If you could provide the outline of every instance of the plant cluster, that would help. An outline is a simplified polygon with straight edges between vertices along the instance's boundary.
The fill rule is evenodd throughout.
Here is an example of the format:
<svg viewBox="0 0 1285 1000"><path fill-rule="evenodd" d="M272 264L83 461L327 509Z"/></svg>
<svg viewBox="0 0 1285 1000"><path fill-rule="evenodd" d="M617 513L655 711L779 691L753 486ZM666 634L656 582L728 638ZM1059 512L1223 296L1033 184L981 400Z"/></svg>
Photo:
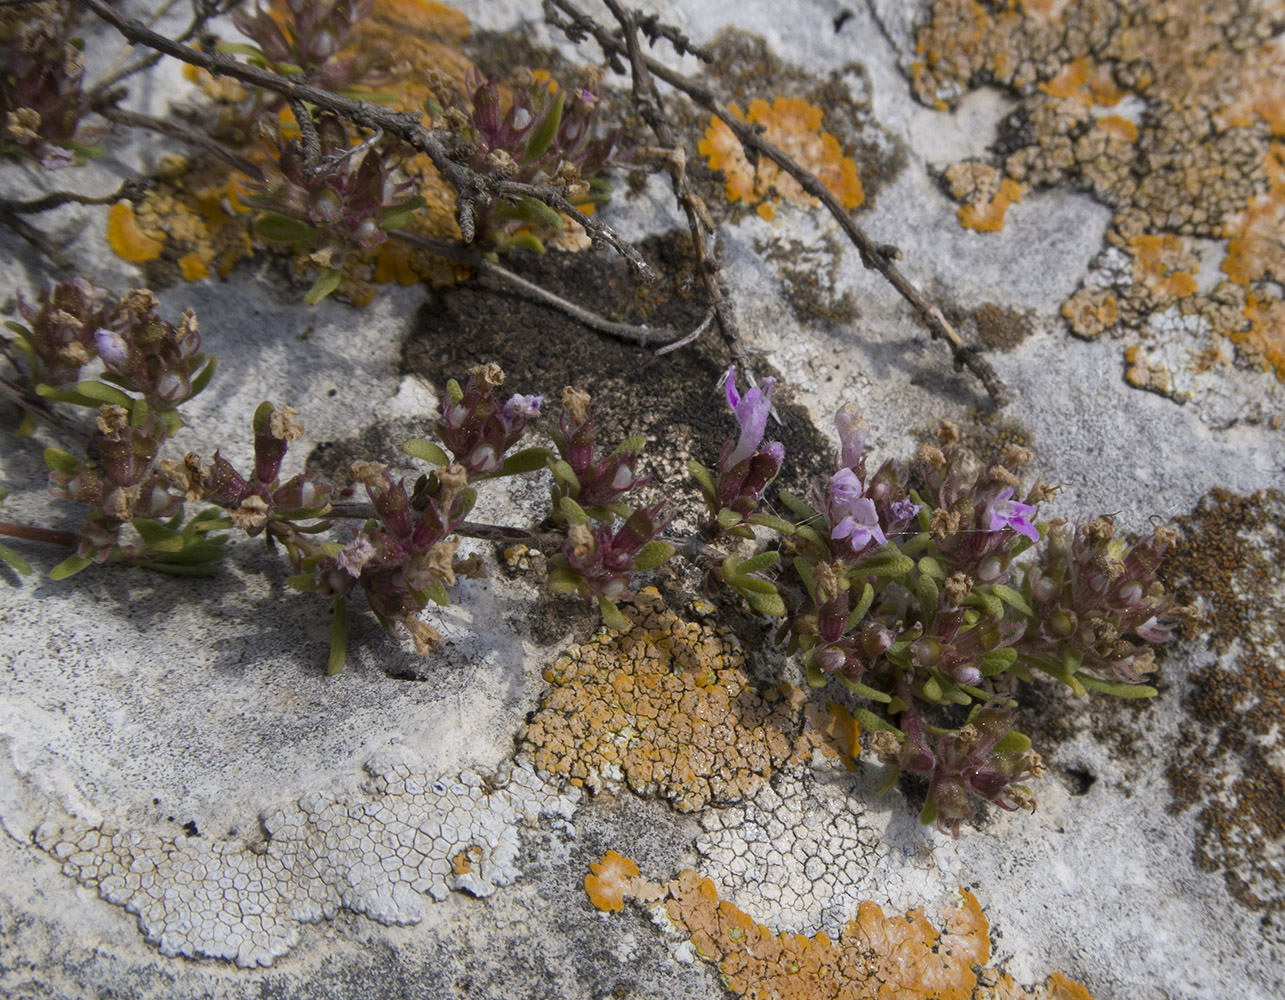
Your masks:
<svg viewBox="0 0 1285 1000"><path fill-rule="evenodd" d="M529 541L549 553L549 587L596 603L608 628L629 627L618 605L632 599L637 575L657 568L682 549L761 615L783 619L779 637L816 687L834 678L873 705L856 713L881 761L929 782L922 819L956 835L979 799L1009 810L1035 805L1027 780L1044 770L1027 737L1014 729L1017 686L1044 672L1083 696L1089 690L1122 697L1150 697L1155 646L1168 641L1191 610L1177 606L1155 575L1176 534L1163 526L1131 545L1117 538L1109 516L1076 525L1038 519L1040 509L1058 490L1039 481L1022 491L1019 472L1032 456L1018 447L980 462L946 422L908 465L890 459L871 472L865 449L867 425L852 404L834 418L840 444L837 469L806 498L778 490L785 518L761 509L786 456L781 443L765 440L775 380L739 391L734 367L722 387L735 423L712 471L693 461L689 467L709 514L696 537L670 537L667 506L637 499L649 479L639 468L644 439L632 436L604 455L598 445L589 394L567 387L550 447L516 448L544 406L541 395L499 395L505 376L496 364L475 367L464 384L449 382L433 437L406 442L404 452L430 467L411 484L377 461L356 461L347 470L369 505L340 502L352 493L305 472L281 481L282 460L302 432L295 410L263 403L252 417L254 465L246 475L219 454L166 460L161 448L183 421L178 408L208 384L215 360L201 353L196 318L189 310L176 326L160 318L151 292L135 290L118 299L76 278L23 301L6 350L25 411L23 432L40 416L67 430L60 404L96 409L94 431L82 438L84 456L47 447L50 493L90 509L74 535L0 524L0 533L66 544L77 551L51 572L56 579L111 559L181 576L213 573L233 528L283 550L293 569L289 584L333 603L330 672L344 666L349 596L358 589L381 624L427 656L442 637L419 616L430 603L445 605L458 576L484 573L481 558L456 554L462 536ZM467 521L483 482L546 470L552 496L547 518L533 529ZM189 518L184 505L199 501L208 505ZM23 571L9 549L0 558Z"/></svg>

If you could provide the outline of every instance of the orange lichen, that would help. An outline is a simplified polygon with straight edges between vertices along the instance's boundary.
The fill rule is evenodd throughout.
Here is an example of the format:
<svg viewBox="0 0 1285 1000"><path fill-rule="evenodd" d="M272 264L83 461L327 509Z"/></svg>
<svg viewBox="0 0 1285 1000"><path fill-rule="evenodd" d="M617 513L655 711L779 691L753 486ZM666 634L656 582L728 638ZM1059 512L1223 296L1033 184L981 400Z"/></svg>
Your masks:
<svg viewBox="0 0 1285 1000"><path fill-rule="evenodd" d="M760 99L752 101L746 114L734 105L729 106L736 116L763 128L765 138L777 145L803 166L812 171L831 193L849 210L864 203L865 197L855 162L844 155L836 136L822 129L823 111L801 99L777 96L771 105ZM739 142L728 125L713 117L697 149L713 169L724 171L725 194L729 201L756 205L758 213L767 220L775 217L774 203L785 197L799 204L816 205L816 199L805 193L798 182L765 157L760 158L757 169L750 165Z"/></svg>
<svg viewBox="0 0 1285 1000"><path fill-rule="evenodd" d="M728 630L683 622L661 605L659 593L648 587L626 613L631 622L624 632L604 635L571 650L543 672L550 688L522 734L522 749L541 770L567 777L575 785L597 786L604 774L619 773L637 793L661 793L682 812L739 800L756 792L773 770L791 760L804 696L790 686L758 688L747 674L739 643Z"/></svg>
<svg viewBox="0 0 1285 1000"><path fill-rule="evenodd" d="M1251 294L1246 299L1245 316L1250 322L1248 329L1230 334L1228 339L1243 348L1242 353L1250 360L1272 369L1280 380L1285 381L1285 300L1274 298L1260 299Z"/></svg>
<svg viewBox="0 0 1285 1000"><path fill-rule="evenodd" d="M121 201L114 204L107 214L107 240L113 251L127 261L139 263L158 259L164 247L164 234L150 235L139 227L133 204L127 201Z"/></svg>
<svg viewBox="0 0 1285 1000"><path fill-rule="evenodd" d="M741 996L782 1000L1025 1000L1092 1000L1084 988L1055 972L1033 998L1007 975L985 967L990 960L989 925L975 895L961 888L959 906L947 906L940 912L941 931L917 908L902 916L886 916L876 903L860 902L856 919L846 923L837 941L823 931L811 936L784 931L775 933L727 900L721 900L714 882L689 869L668 883L656 883L638 876L638 865L610 850L601 862L594 863L585 881L591 900L599 909L620 910L627 899L646 906L662 900L665 914L677 932L686 935L699 957L717 967L729 991ZM596 879L601 871L617 872L606 890Z"/></svg>
<svg viewBox="0 0 1285 1000"><path fill-rule="evenodd" d="M1001 183L994 197L987 203L976 204L972 203L962 206L956 214L962 226L980 232L996 232L1003 228L1007 211L1011 204L1022 201L1023 187L1011 178L1005 178Z"/></svg>
<svg viewBox="0 0 1285 1000"><path fill-rule="evenodd" d="M1139 345L1132 345L1126 348L1125 357L1126 368L1125 381L1136 388L1144 389L1168 396L1172 390L1172 382L1168 370L1161 364L1154 364L1150 362Z"/></svg>
<svg viewBox="0 0 1285 1000"><path fill-rule="evenodd" d="M1272 345L1285 341L1285 315L1272 306L1285 279L1285 147L1277 137L1285 133L1285 51L1275 27L1282 5L1227 5L1216 0L1029 2L981 5L973 0L932 0L930 17L916 35L913 87L920 100L934 107L950 106L972 87L993 84L1010 88L1020 102L1010 130L987 187L997 193L1002 179L1033 187L1067 186L1088 190L1114 211L1108 242L1132 258L1132 282L1106 255L1111 288L1093 280L1062 307L1077 334L1091 336L1112 325L1146 338L1158 336L1150 321L1159 312L1176 307L1179 317L1202 316L1208 323L1166 322L1162 336L1225 334L1249 360L1265 359ZM1228 239L1224 284L1201 291L1189 239ZM994 227L1003 217L994 195L967 188L951 193L965 205L958 213L962 225ZM1260 303L1250 333L1245 323L1248 292ZM1136 106L1128 113L1097 115L1127 98ZM1112 302L1110 323L1101 311Z"/></svg>
<svg viewBox="0 0 1285 1000"><path fill-rule="evenodd" d="M585 877L584 886L592 904L599 910L617 912L623 909L626 894L632 892L635 880L640 874L639 868L633 860L623 856L610 849L601 860L591 864L591 874Z"/></svg>
<svg viewBox="0 0 1285 1000"><path fill-rule="evenodd" d="M1025 191L1024 186L1009 178L1002 177L996 168L984 162L971 160L953 164L947 169L944 176L953 197L965 203L956 213L961 225L979 232L997 232L1003 227L1007 211L1011 204L1020 202Z"/></svg>

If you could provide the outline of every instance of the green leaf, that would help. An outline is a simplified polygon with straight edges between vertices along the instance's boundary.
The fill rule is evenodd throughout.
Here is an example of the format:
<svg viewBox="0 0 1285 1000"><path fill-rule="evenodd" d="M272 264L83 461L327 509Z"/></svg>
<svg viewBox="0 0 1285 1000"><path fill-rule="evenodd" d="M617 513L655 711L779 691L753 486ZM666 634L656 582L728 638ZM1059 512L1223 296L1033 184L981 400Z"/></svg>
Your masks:
<svg viewBox="0 0 1285 1000"><path fill-rule="evenodd" d="M542 241L532 233L526 232L502 240L497 246L497 250L506 252L513 249L525 249L540 255L545 254L546 249ZM497 263L498 259L490 262Z"/></svg>
<svg viewBox="0 0 1285 1000"><path fill-rule="evenodd" d="M921 615L926 630L930 630L935 619L937 610L938 590L937 584L934 578L928 575L921 575L916 588L916 596L920 605Z"/></svg>
<svg viewBox="0 0 1285 1000"><path fill-rule="evenodd" d="M346 601L344 597L340 596L334 600L329 656L326 673L332 676L339 673L345 667L348 627Z"/></svg>
<svg viewBox="0 0 1285 1000"><path fill-rule="evenodd" d="M403 227L413 221L417 210L424 207L427 203L426 199L417 195L405 203L384 209L381 214L381 229L387 231Z"/></svg>
<svg viewBox="0 0 1285 1000"><path fill-rule="evenodd" d="M184 538L179 532L175 531L152 519L144 518L135 518L130 522L134 529L139 535L147 548L155 551L171 553L181 552L184 548Z"/></svg>
<svg viewBox="0 0 1285 1000"><path fill-rule="evenodd" d="M155 561L170 564L188 564L209 563L223 559L228 553L223 543L226 539L220 536L217 540L213 539L189 543L180 551L171 553Z"/></svg>
<svg viewBox="0 0 1285 1000"><path fill-rule="evenodd" d="M776 565L780 560L780 553L775 550L767 550L749 558L738 564L736 571L738 575L747 575Z"/></svg>
<svg viewBox="0 0 1285 1000"><path fill-rule="evenodd" d="M405 454L437 466L446 466L450 464L451 460L441 447L434 443L423 439L412 439L403 443L401 449Z"/></svg>
<svg viewBox="0 0 1285 1000"><path fill-rule="evenodd" d="M840 672L836 675L842 684L851 691L870 700L886 704L892 701L891 696L875 689L869 687Z"/></svg>
<svg viewBox="0 0 1285 1000"><path fill-rule="evenodd" d="M741 524L743 518L741 514L729 508L724 507L717 512L717 522L722 530L727 531Z"/></svg>
<svg viewBox="0 0 1285 1000"><path fill-rule="evenodd" d="M814 604L818 604L816 597L816 586L810 562L802 557L795 557L793 561L793 565L796 572L805 585Z"/></svg>
<svg viewBox="0 0 1285 1000"><path fill-rule="evenodd" d="M335 268L322 268L319 272L316 280L304 297L305 305L313 306L327 296L337 288L341 280L342 272Z"/></svg>
<svg viewBox="0 0 1285 1000"><path fill-rule="evenodd" d="M765 527L786 535L794 534L795 528L794 523L773 515L757 513L750 516L748 520L752 524Z"/></svg>
<svg viewBox="0 0 1285 1000"><path fill-rule="evenodd" d="M711 472L700 463L690 459L687 464L688 471L697 482L704 497L712 510L716 502L716 487Z"/></svg>
<svg viewBox="0 0 1285 1000"><path fill-rule="evenodd" d="M447 385L447 393L452 402L458 404L463 398L464 393L458 381L454 379L449 379Z"/></svg>
<svg viewBox="0 0 1285 1000"><path fill-rule="evenodd" d="M783 600L773 587L770 593L759 592L747 593L742 592L747 602L757 612L772 617L784 617L786 613L786 608Z"/></svg>
<svg viewBox="0 0 1285 1000"><path fill-rule="evenodd" d="M925 531L916 535L901 545L901 550L904 555L909 556L914 556L921 552L933 544L932 536Z"/></svg>
<svg viewBox="0 0 1285 1000"><path fill-rule="evenodd" d="M570 593L579 590L580 576L578 572L565 565L554 569L550 574L547 581L548 586L557 593Z"/></svg>
<svg viewBox="0 0 1285 1000"><path fill-rule="evenodd" d="M1075 676L1086 688L1118 697L1135 699L1155 697L1158 693L1158 689L1146 685L1107 681L1091 675L1081 673Z"/></svg>
<svg viewBox="0 0 1285 1000"><path fill-rule="evenodd" d="M986 653L980 660L978 666L983 676L993 676L1005 672L1017 658L1017 652L1012 646Z"/></svg>
<svg viewBox="0 0 1285 1000"><path fill-rule="evenodd" d="M265 239L282 243L310 243L315 237L318 231L303 221L281 214L269 212L258 217L253 224L254 233Z"/></svg>
<svg viewBox="0 0 1285 1000"><path fill-rule="evenodd" d="M728 578L727 583L748 599L750 594L770 595L776 593L776 587L771 583L756 577L742 576L738 575Z"/></svg>
<svg viewBox="0 0 1285 1000"><path fill-rule="evenodd" d="M516 452L506 457L500 470L494 475L502 477L533 472L546 468L551 454L547 449L540 447L530 447Z"/></svg>
<svg viewBox="0 0 1285 1000"><path fill-rule="evenodd" d="M100 404L115 405L128 408L134 400L130 396L115 387L96 380L83 380L77 383L76 392L85 398L93 400Z"/></svg>
<svg viewBox="0 0 1285 1000"><path fill-rule="evenodd" d="M940 681L935 677L930 676L924 680L922 691L924 699L939 703L943 700L944 693Z"/></svg>
<svg viewBox="0 0 1285 1000"><path fill-rule="evenodd" d="M207 387L215 371L217 364L217 358L213 355L208 355L204 365L191 380L191 392L189 399L195 397Z"/></svg>
<svg viewBox="0 0 1285 1000"><path fill-rule="evenodd" d="M246 56L259 61L266 61L266 56L262 50L252 44L232 41L219 41L215 46L215 51L221 53Z"/></svg>
<svg viewBox="0 0 1285 1000"><path fill-rule="evenodd" d="M555 478L561 486L574 496L579 494L580 487L579 480L570 464L565 461L558 459L550 462L549 466Z"/></svg>
<svg viewBox="0 0 1285 1000"><path fill-rule="evenodd" d="M995 584L990 588L994 595L1021 613L1027 616L1033 616L1034 613L1022 596L1017 590L1002 584Z"/></svg>
<svg viewBox="0 0 1285 1000"><path fill-rule="evenodd" d="M49 572L49 579L56 581L66 579L81 571L93 563L91 558L72 555L56 566Z"/></svg>
<svg viewBox="0 0 1285 1000"><path fill-rule="evenodd" d="M545 152L556 137L561 120L566 97L566 89L560 89L556 96L554 105L549 111L533 133L527 145L526 151L522 159L522 163L528 163L538 158Z"/></svg>
<svg viewBox="0 0 1285 1000"><path fill-rule="evenodd" d="M1000 620L1003 616L1003 604L997 597L983 590L975 588L964 600L963 604L984 609L989 616Z"/></svg>
<svg viewBox="0 0 1285 1000"><path fill-rule="evenodd" d="M21 437L28 437L32 435L36 427L36 421L35 414L29 410L23 410L22 419L16 432L16 436Z"/></svg>
<svg viewBox="0 0 1285 1000"><path fill-rule="evenodd" d="M626 630L629 626L629 622L614 603L603 597L599 597L598 602L604 623L611 629L618 632Z"/></svg>
<svg viewBox="0 0 1285 1000"><path fill-rule="evenodd" d="M559 230L564 228L565 224L561 215L547 204L535 198L524 195L515 200L520 211L519 215L533 221L538 221Z"/></svg>
<svg viewBox="0 0 1285 1000"><path fill-rule="evenodd" d="M449 606L450 602L449 594L444 584L439 580L434 580L425 590L425 595L436 604L444 607Z"/></svg>
<svg viewBox="0 0 1285 1000"><path fill-rule="evenodd" d="M637 454L642 452L646 444L646 437L643 435L635 435L625 439L612 451L610 457L621 455Z"/></svg>
<svg viewBox="0 0 1285 1000"><path fill-rule="evenodd" d="M922 825L927 826L933 824L936 820L938 811L937 802L935 796L930 793L927 798L919 816L919 821Z"/></svg>
<svg viewBox="0 0 1285 1000"><path fill-rule="evenodd" d="M852 715L861 727L862 731L886 731L894 733L900 736L905 736L902 732L879 715L859 707L852 710Z"/></svg>
<svg viewBox="0 0 1285 1000"><path fill-rule="evenodd" d="M862 594L856 605L851 610L845 622L844 630L845 634L855 627L862 620L873 604L874 594L873 586L868 581L864 587Z"/></svg>
<svg viewBox="0 0 1285 1000"><path fill-rule="evenodd" d="M148 405L145 399L140 398L134 400L130 408L129 423L130 427L134 429L140 429L146 425L149 413Z"/></svg>
<svg viewBox="0 0 1285 1000"><path fill-rule="evenodd" d="M571 525L585 525L588 521L588 517L585 511L575 500L568 496L563 496L560 501L560 508L563 515Z"/></svg>
<svg viewBox="0 0 1285 1000"><path fill-rule="evenodd" d="M675 548L672 544L658 540L654 540L645 544L633 560L632 567L635 571L644 572L654 569L668 560L675 553Z"/></svg>
<svg viewBox="0 0 1285 1000"><path fill-rule="evenodd" d="M994 753L1009 754L1023 754L1031 748L1031 738L1016 730L1010 730L1004 737L997 742L993 749Z"/></svg>
<svg viewBox="0 0 1285 1000"><path fill-rule="evenodd" d="M925 576L944 581L947 577L947 573L937 560L930 556L924 556L919 559L917 566L921 574Z"/></svg>
<svg viewBox="0 0 1285 1000"><path fill-rule="evenodd" d="M793 513L803 521L810 521L818 519L822 516L812 507L802 499L787 491L779 490L777 496L779 501Z"/></svg>
<svg viewBox="0 0 1285 1000"><path fill-rule="evenodd" d="M820 550L824 558L828 560L830 556L830 548L828 543L812 526L801 523L796 525L795 534L810 542Z"/></svg>
<svg viewBox="0 0 1285 1000"><path fill-rule="evenodd" d="M43 454L46 465L51 471L72 475L79 469L80 462L69 453L53 447L46 447Z"/></svg>
<svg viewBox="0 0 1285 1000"><path fill-rule="evenodd" d="M7 546L0 544L0 561L8 565L21 576L29 575L32 571L30 564L16 552Z"/></svg>
<svg viewBox="0 0 1285 1000"><path fill-rule="evenodd" d="M172 576L203 577L211 577L216 575L220 572L220 568L206 563L188 564L169 561L164 562L156 561L146 561L138 564L141 568L152 571Z"/></svg>
<svg viewBox="0 0 1285 1000"><path fill-rule="evenodd" d="M809 687L816 688L824 687L828 683L828 679L823 671L811 658L809 653L809 658L806 664L806 681Z"/></svg>
<svg viewBox="0 0 1285 1000"><path fill-rule="evenodd" d="M287 577L285 581L286 585L293 590L302 591L317 591L322 589L324 585L317 581L313 573L301 573L293 575Z"/></svg>
<svg viewBox="0 0 1285 1000"><path fill-rule="evenodd" d="M892 544L881 547L875 554L859 561L845 574L850 578L858 576L868 575L894 577L904 575L915 568L914 560L902 554Z"/></svg>

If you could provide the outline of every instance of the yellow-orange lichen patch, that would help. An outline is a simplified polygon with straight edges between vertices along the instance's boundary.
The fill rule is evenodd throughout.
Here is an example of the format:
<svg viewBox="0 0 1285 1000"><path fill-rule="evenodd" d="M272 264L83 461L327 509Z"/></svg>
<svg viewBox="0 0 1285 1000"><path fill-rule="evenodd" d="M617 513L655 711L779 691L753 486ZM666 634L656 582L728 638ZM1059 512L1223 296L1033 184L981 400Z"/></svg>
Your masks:
<svg viewBox="0 0 1285 1000"><path fill-rule="evenodd" d="M1023 188L1019 183L1006 177L1001 183L995 195L989 202L977 204L969 203L958 209L957 216L962 226L980 232L996 232L1003 228L1008 208L1013 204L1022 200Z"/></svg>
<svg viewBox="0 0 1285 1000"><path fill-rule="evenodd" d="M737 117L762 127L764 136L817 176L829 191L849 210L864 203L865 197L855 162L844 155L836 136L822 129L823 111L801 99L777 96L772 104L756 98L744 114L734 104L730 108ZM799 204L816 205L816 199L805 193L796 181L765 157L761 157L757 169L746 159L743 148L728 126L713 117L697 149L713 169L724 171L725 194L729 201L756 205L761 216L770 219L775 214L774 203L785 197Z"/></svg>
<svg viewBox="0 0 1285 1000"><path fill-rule="evenodd" d="M596 787L605 776L619 775L638 793L664 795L682 812L740 800L756 792L767 777L791 758L802 709L803 694L788 686L758 688L749 677L739 643L728 630L684 622L663 607L658 592L649 587L625 613L631 624L622 632L604 635L571 650L543 671L550 688L522 734L522 751L542 770L566 777L574 784Z"/></svg>
<svg viewBox="0 0 1285 1000"><path fill-rule="evenodd" d="M1132 259L1127 270L1109 253L1095 261L1093 278L1063 307L1076 332L1089 337L1112 324L1145 339L1244 333L1243 307L1249 292L1261 301L1278 295L1273 283L1285 282L1285 157L1279 137L1285 133L1285 45L1277 29L1281 4L1228 5L1217 0L1186 0L1161 3L1039 0L980 5L974 0L932 0L929 19L917 32L912 80L916 95L929 106L949 105L984 83L1010 88L1019 104L1001 157L991 164L998 177L1034 187L1069 187L1089 191L1115 212L1107 241ZM1228 239L1223 271L1240 293L1221 286L1200 290L1194 259L1183 265L1168 259L1178 239ZM1000 221L991 196L967 191L954 195L973 211L959 211L960 222L975 227ZM1264 318L1253 334L1233 341L1254 361L1263 341L1285 339L1285 329L1264 326ZM1183 321L1152 325L1153 316L1174 308ZM1096 116L1127 98L1131 110ZM1108 300L1116 313L1110 324L1099 312ZM1197 314L1210 322L1184 322Z"/></svg>
<svg viewBox="0 0 1285 1000"><path fill-rule="evenodd" d="M1003 176L994 166L980 161L971 160L953 164L947 168L944 176L953 197L965 203L956 213L961 225L979 232L995 232L1002 229L1008 208L1014 203L1021 201L1025 188L1015 180Z"/></svg>
<svg viewBox="0 0 1285 1000"><path fill-rule="evenodd" d="M1285 382L1285 300L1273 297L1261 299L1251 294L1246 299L1245 316L1250 322L1249 329L1229 334L1229 340L1242 347L1242 352L1247 358L1273 370L1279 379Z"/></svg>
<svg viewBox="0 0 1285 1000"><path fill-rule="evenodd" d="M791 762L807 763L815 749L825 756L837 757L848 770L856 770L856 760L860 754L859 740L861 732L860 724L843 705L832 701L827 703L824 711L811 702L804 706L803 726Z"/></svg>
<svg viewBox="0 0 1285 1000"><path fill-rule="evenodd" d="M107 214L107 240L113 252L127 261L138 263L154 260L160 256L164 247L164 233L150 234L140 228L133 204L127 201L121 201L114 204Z"/></svg>
<svg viewBox="0 0 1285 1000"><path fill-rule="evenodd" d="M638 866L632 859L623 856L614 850L609 850L600 861L590 864L591 873L585 877L584 886L591 902L597 909L610 912L617 912L623 909L626 894L632 894L635 881L640 873Z"/></svg>
<svg viewBox="0 0 1285 1000"><path fill-rule="evenodd" d="M688 869L668 883L656 883L638 876L636 865L610 851L606 858L590 867L595 874L608 862L623 873L619 897L613 892L599 908L617 910L629 899L645 906L661 899L667 919L679 933L686 935L701 958L717 967L729 991L741 996L779 1000L1037 1000L1092 1000L1083 987L1055 973L1033 998L1007 975L985 967L990 958L989 924L975 895L961 888L959 905L945 907L939 915L940 931L919 908L904 915L886 916L878 905L866 900L835 940L823 931L811 936L784 931L775 933L727 900L721 900L715 883ZM591 890L589 876L585 883L591 897L603 890L596 882Z"/></svg>

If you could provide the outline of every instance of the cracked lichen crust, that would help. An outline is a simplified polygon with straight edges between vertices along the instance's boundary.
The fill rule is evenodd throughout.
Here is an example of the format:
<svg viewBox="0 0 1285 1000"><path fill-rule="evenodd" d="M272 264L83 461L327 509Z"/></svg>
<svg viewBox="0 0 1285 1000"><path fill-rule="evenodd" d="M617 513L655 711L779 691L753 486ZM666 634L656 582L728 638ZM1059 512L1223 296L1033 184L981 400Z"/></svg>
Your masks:
<svg viewBox="0 0 1285 1000"><path fill-rule="evenodd" d="M467 771L455 777L433 777L398 757L385 756L367 763L366 796L341 799L318 793L262 815L263 840L251 843L126 831L107 826L42 824L34 833L35 843L63 864L63 873L98 891L99 897L136 915L141 932L164 955L229 959L244 967L270 964L298 943L301 924L316 923L345 909L390 926L421 921L424 895L441 902L454 889L485 897L519 876L520 826L535 826L543 816L569 820L581 795L575 788L563 793L525 767L513 765L490 777Z"/></svg>

